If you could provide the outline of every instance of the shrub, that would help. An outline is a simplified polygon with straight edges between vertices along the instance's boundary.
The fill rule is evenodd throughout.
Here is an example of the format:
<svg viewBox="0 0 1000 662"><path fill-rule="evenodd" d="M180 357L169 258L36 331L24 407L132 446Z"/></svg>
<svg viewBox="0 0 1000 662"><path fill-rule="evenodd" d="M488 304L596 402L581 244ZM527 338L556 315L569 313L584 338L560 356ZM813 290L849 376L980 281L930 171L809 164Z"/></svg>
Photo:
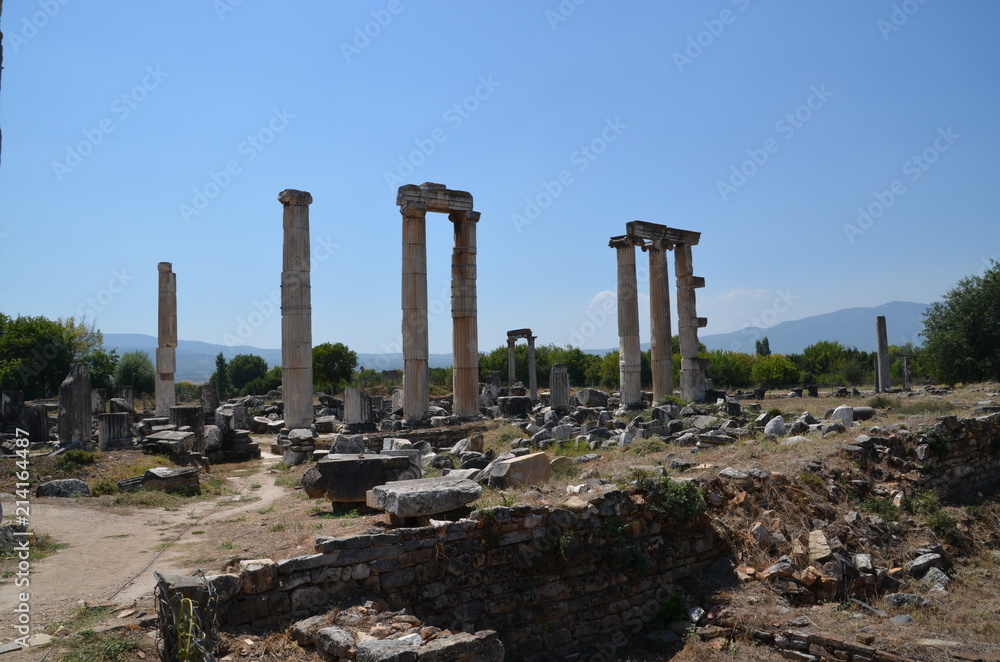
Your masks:
<svg viewBox="0 0 1000 662"><path fill-rule="evenodd" d="M771 388L796 384L800 382L801 374L800 370L788 357L778 354L765 357L759 357L754 363L752 371L752 379L763 387Z"/></svg>
<svg viewBox="0 0 1000 662"><path fill-rule="evenodd" d="M110 478L105 477L94 481L90 486L91 495L95 497L105 495L110 495L117 494L120 490L117 484L117 482Z"/></svg>
<svg viewBox="0 0 1000 662"><path fill-rule="evenodd" d="M68 473L81 465L94 463L96 459L96 453L92 452L74 449L67 452L61 456L57 468L57 473L63 474Z"/></svg>
<svg viewBox="0 0 1000 662"><path fill-rule="evenodd" d="M660 452L664 452L668 449L667 445L659 439L639 439L630 444L625 450L626 453L642 457L648 455Z"/></svg>
<svg viewBox="0 0 1000 662"><path fill-rule="evenodd" d="M692 524L706 511L707 507L701 490L691 481L671 481L668 477L640 474L637 479L635 488L637 492L643 495L652 510L680 528L684 528Z"/></svg>

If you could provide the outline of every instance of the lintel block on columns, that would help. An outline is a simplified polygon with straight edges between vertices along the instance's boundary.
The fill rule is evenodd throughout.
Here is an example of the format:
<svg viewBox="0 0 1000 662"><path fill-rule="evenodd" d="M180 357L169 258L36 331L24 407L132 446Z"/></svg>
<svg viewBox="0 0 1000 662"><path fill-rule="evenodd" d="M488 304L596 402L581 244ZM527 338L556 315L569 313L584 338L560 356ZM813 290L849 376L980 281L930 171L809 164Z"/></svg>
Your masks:
<svg viewBox="0 0 1000 662"><path fill-rule="evenodd" d="M418 203L426 206L427 211L446 213L457 211L471 212L473 208L473 198L470 193L463 191L451 190L439 184L425 183L419 186L415 185L405 185L398 188L396 205L401 206L413 203Z"/></svg>

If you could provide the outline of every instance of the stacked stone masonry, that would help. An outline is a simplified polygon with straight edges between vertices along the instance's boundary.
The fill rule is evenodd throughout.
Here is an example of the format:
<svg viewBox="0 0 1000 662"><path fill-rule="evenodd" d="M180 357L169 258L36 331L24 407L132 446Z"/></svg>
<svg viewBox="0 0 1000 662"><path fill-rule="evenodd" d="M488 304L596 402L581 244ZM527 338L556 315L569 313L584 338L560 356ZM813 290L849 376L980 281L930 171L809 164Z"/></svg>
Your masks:
<svg viewBox="0 0 1000 662"><path fill-rule="evenodd" d="M959 501L975 497L977 493L990 494L1000 486L1000 412L987 416L959 419L952 416L942 418L931 433L919 436L914 440L917 444L913 451L920 465L905 476L920 490L936 489L942 498Z"/></svg>
<svg viewBox="0 0 1000 662"><path fill-rule="evenodd" d="M610 635L623 631L633 632L651 620L682 580L703 576L727 551L724 541L707 524L679 533L671 529L671 523L644 506L642 500L616 490L571 510L524 506L477 512L473 518L427 527L401 529L343 539L317 539L316 554L280 561L245 562L241 574L210 576L220 594L220 623L233 627L275 628L324 611L327 603L341 594L358 593L384 598L393 608L407 607L424 622L456 631L497 630L510 658L525 661L575 659L582 653L597 652Z"/></svg>

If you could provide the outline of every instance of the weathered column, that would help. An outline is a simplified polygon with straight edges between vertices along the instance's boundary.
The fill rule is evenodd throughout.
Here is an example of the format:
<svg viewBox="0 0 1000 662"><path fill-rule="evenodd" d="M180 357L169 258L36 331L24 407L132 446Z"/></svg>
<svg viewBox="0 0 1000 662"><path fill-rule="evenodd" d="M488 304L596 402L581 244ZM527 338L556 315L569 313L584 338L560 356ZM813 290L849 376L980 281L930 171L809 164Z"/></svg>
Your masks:
<svg viewBox="0 0 1000 662"><path fill-rule="evenodd" d="M73 364L67 376L59 388L58 431L60 445L65 446L75 442L81 442L85 448L91 444L91 383L90 366L86 364Z"/></svg>
<svg viewBox="0 0 1000 662"><path fill-rule="evenodd" d="M174 374L176 366L177 327L176 276L172 271L172 265L168 262L159 262L158 267L159 277L158 346L156 350L156 371L155 382L156 416L168 416L170 407L176 405L176 397L174 385Z"/></svg>
<svg viewBox="0 0 1000 662"><path fill-rule="evenodd" d="M203 412L205 416L205 422L209 424L214 423L215 412L220 405L218 395L215 389L208 385L203 385L199 387L199 398Z"/></svg>
<svg viewBox="0 0 1000 662"><path fill-rule="evenodd" d="M283 207L283 270L281 276L282 350L282 390L285 428L290 430L310 427L313 421L313 376L311 320L311 291L309 225L309 206L312 202L311 193L287 188L277 196Z"/></svg>
<svg viewBox="0 0 1000 662"><path fill-rule="evenodd" d="M134 387L126 385L127 386L122 386L117 389L117 397L125 400L128 406L129 411L134 410Z"/></svg>
<svg viewBox="0 0 1000 662"><path fill-rule="evenodd" d="M189 427L195 436L195 441L191 450L195 452L204 453L204 415L200 405L178 405L171 408L169 412L169 424L181 427Z"/></svg>
<svg viewBox="0 0 1000 662"><path fill-rule="evenodd" d="M902 357L902 388L904 392L910 392L912 389L910 361L910 357Z"/></svg>
<svg viewBox="0 0 1000 662"><path fill-rule="evenodd" d="M651 362L654 404L673 393L672 369L672 339L670 309L669 278L666 253L670 246L662 240L651 241L644 249L649 253L650 291L651 353Z"/></svg>
<svg viewBox="0 0 1000 662"><path fill-rule="evenodd" d="M570 398L570 387L567 366L564 364L552 364L550 370L550 406L554 409L568 409Z"/></svg>
<svg viewBox="0 0 1000 662"><path fill-rule="evenodd" d="M14 434L23 417L25 408L25 404L23 391L15 390L0 392L0 432L4 432L10 434Z"/></svg>
<svg viewBox="0 0 1000 662"><path fill-rule="evenodd" d="M410 420L423 420L427 418L429 401L428 345L427 280L426 251L426 205L410 203L401 206L403 222L402 289L402 306L403 318L402 325L404 372L404 417Z"/></svg>
<svg viewBox="0 0 1000 662"><path fill-rule="evenodd" d="M538 402L537 393L537 376L535 352L535 336L528 336L527 340L528 344L528 360L529 382L529 393L532 403Z"/></svg>
<svg viewBox="0 0 1000 662"><path fill-rule="evenodd" d="M471 417L479 414L479 382L477 300L477 268L476 261L477 253L476 228L480 216L479 212L460 212L449 213L449 219L453 222L455 239L452 258L452 285L451 289L453 328L453 391L454 395L453 414L462 417Z"/></svg>
<svg viewBox="0 0 1000 662"><path fill-rule="evenodd" d="M91 397L92 413L95 415L105 413L107 408L107 393L105 389L91 389Z"/></svg>
<svg viewBox="0 0 1000 662"><path fill-rule="evenodd" d="M873 362L874 387L874 391L877 393L881 392L880 380L880 376L879 361L877 355Z"/></svg>
<svg viewBox="0 0 1000 662"><path fill-rule="evenodd" d="M608 244L617 250L618 325L620 343L620 378L621 406L628 408L638 408L642 407L641 384L641 355L640 351L635 246L631 239L624 237L614 237Z"/></svg>
<svg viewBox="0 0 1000 662"><path fill-rule="evenodd" d="M98 446L101 451L115 450L132 447L132 431L129 413L101 413L97 415L98 421Z"/></svg>
<svg viewBox="0 0 1000 662"><path fill-rule="evenodd" d="M48 419L48 412L45 405L28 405L25 410L22 428L26 431L30 443L44 443L48 441L48 432L49 428Z"/></svg>
<svg viewBox="0 0 1000 662"><path fill-rule="evenodd" d="M877 357L878 379L877 392L884 392L890 390L890 359L889 355L886 322L885 316L877 316Z"/></svg>
<svg viewBox="0 0 1000 662"><path fill-rule="evenodd" d="M516 339L512 338L508 338L507 342L508 346L508 386L512 386L516 383L515 360L515 349Z"/></svg>
<svg viewBox="0 0 1000 662"><path fill-rule="evenodd" d="M706 391L705 372L710 364L710 360L698 358L698 328L705 326L708 320L697 317L695 288L704 287L704 279L693 275L691 248L690 244L677 244L674 249L675 259L675 271L677 287L678 329L681 353L680 389L682 399L698 402L704 400Z"/></svg>

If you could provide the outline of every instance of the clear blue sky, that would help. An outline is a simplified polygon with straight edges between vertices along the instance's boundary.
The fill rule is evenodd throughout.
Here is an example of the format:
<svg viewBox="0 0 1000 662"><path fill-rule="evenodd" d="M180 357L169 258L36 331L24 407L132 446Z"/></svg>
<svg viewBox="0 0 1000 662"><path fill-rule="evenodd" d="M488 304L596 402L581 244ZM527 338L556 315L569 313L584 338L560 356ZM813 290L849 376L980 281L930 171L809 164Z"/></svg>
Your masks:
<svg viewBox="0 0 1000 662"><path fill-rule="evenodd" d="M708 286L698 292L707 335L895 300L931 302L1000 253L997 209L1000 3L966 1L712 2L509 1L499 2L351 2L6 0L2 20L5 43L0 115L4 136L0 182L0 312L88 319L107 333L156 333L157 262L172 261L178 284L180 338L280 347L280 316L267 301L279 286L282 235L279 190L292 187L312 192L312 205L314 342L340 341L361 352L395 350L399 339L401 226L394 190L401 183L438 182L473 193L479 221L479 330L484 351L504 344L506 329L532 327L541 342L600 348L617 346L615 256L607 241L635 218L703 233L693 264ZM450 224L444 215L428 215L431 352L450 352ZM648 307L641 307L642 340L648 341ZM877 217L859 220L858 207L871 208Z"/></svg>

